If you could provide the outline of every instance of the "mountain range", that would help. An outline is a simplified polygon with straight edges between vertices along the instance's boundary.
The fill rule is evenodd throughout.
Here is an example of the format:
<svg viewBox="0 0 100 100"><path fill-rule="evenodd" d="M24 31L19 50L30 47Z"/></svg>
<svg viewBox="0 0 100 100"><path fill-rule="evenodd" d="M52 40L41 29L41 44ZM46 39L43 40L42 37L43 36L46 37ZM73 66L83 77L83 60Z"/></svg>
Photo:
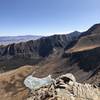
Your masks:
<svg viewBox="0 0 100 100"><path fill-rule="evenodd" d="M16 97L21 95L18 94L22 93L22 95L27 94L28 90L24 87L22 83L25 77L30 74L33 73L34 76L39 77L43 77L49 75L47 74L51 74L53 78L55 78L63 74L70 73L72 73L76 78L78 82L95 84L96 85L100 87L100 24L95 24L90 28L86 31L81 33L76 31L69 34L59 35L55 35L46 37L42 37L36 40L31 40L26 42L14 43L6 45L1 45L0 48L0 67L1 75L0 75L2 78L0 83L2 87L2 92L0 92L0 95L6 91L6 93L13 93L11 94L7 94L15 98ZM25 96L20 96L23 97Z"/></svg>
<svg viewBox="0 0 100 100"><path fill-rule="evenodd" d="M76 31L70 34L64 35L55 35L47 37L43 37L39 39L35 40L31 40L26 42L15 43L6 45L1 45L0 48L0 60L1 60L0 64L0 68L4 70L4 71L7 70L7 71L11 69L15 69L17 67L27 64L31 65L36 64L42 60L46 59L50 55L54 54L54 52L61 50L62 50L63 53L64 49L68 48L75 43L80 36L81 33Z"/></svg>

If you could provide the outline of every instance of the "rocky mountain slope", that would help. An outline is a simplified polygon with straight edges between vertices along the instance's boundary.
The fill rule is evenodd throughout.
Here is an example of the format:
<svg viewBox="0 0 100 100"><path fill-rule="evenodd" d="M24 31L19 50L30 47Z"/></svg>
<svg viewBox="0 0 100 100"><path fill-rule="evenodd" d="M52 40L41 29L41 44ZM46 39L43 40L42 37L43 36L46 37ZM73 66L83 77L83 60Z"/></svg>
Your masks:
<svg viewBox="0 0 100 100"><path fill-rule="evenodd" d="M0 68L4 70L8 70L13 69L26 64L30 64L30 65L38 63L39 61L43 59L43 61L45 57L47 57L54 52L58 51L60 49L64 50L65 48L69 47L70 44L75 41L79 38L80 34L80 33L76 31L72 33L67 35L55 35L47 37L43 37L39 39L35 40L32 40L27 42L23 42L15 44L11 44L6 46L0 46L0 60L3 62L0 62ZM11 60L11 64L10 62Z"/></svg>
<svg viewBox="0 0 100 100"><path fill-rule="evenodd" d="M26 56L26 58L29 54L30 56L35 55L44 57L49 55L53 50L53 49L58 47L59 48L64 48L68 46L71 42L77 40L80 35L80 33L76 31L67 35L55 35L47 37L45 37L35 40L36 41L32 40L27 42L21 42L16 44L12 44L5 46L1 46L0 49L0 56L8 56L6 55L13 56L18 56L16 55L22 56Z"/></svg>

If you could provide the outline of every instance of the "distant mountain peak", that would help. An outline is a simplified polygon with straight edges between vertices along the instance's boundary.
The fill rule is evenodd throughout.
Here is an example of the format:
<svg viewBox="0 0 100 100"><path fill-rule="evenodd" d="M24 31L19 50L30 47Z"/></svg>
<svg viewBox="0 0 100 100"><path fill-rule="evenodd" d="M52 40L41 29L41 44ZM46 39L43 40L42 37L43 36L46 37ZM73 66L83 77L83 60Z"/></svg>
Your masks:
<svg viewBox="0 0 100 100"><path fill-rule="evenodd" d="M76 30L77 31L73 31L73 33L80 33L80 32Z"/></svg>

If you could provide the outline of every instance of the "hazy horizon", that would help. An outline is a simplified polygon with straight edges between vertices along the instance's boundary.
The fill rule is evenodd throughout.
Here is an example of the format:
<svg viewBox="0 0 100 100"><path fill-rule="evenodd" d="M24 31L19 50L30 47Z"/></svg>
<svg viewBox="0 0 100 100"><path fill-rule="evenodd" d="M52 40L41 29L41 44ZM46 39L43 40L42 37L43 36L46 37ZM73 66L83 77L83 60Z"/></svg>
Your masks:
<svg viewBox="0 0 100 100"><path fill-rule="evenodd" d="M73 32L76 32L74 31L70 31L72 32L68 32L56 33L47 33L43 35L41 34L23 34L15 35L17 34L13 35L15 34L9 35L10 34L6 35L0 35L0 37L8 37L12 36L10 37L23 36L45 36L58 35L69 34ZM78 32L80 32L79 30Z"/></svg>
<svg viewBox="0 0 100 100"><path fill-rule="evenodd" d="M100 8L99 3L100 5L100 0L82 0L84 1L78 0L74 0L76 1L70 0L30 0L0 0L0 36L11 36L36 35L47 36L55 34L62 34L69 33L74 31L78 31L82 32L85 31L93 25L100 22Z"/></svg>

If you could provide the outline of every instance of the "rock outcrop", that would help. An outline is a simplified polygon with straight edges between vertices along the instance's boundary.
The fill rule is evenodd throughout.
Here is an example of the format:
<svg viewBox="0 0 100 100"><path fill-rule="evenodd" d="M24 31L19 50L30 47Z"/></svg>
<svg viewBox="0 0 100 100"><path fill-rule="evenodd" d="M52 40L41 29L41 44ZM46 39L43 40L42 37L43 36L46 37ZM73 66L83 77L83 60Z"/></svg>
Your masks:
<svg viewBox="0 0 100 100"><path fill-rule="evenodd" d="M85 84L77 83L75 78L72 74L68 73L70 74L66 74L59 77L55 80L55 82L47 86L44 86L37 90L31 90L31 92L28 98L26 99L29 100L100 100L100 91L99 87L88 84Z"/></svg>

